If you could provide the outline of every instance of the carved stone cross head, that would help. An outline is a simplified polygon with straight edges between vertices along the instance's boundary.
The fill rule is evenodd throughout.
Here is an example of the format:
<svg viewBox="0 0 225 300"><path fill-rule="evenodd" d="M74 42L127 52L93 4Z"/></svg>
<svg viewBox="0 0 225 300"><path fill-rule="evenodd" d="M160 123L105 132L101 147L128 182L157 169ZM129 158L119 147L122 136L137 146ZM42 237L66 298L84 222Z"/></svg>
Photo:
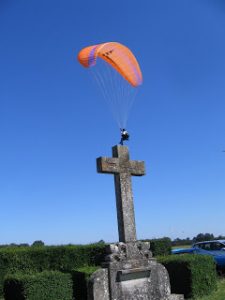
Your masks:
<svg viewBox="0 0 225 300"><path fill-rule="evenodd" d="M97 159L97 171L100 173L114 174L115 189L116 195L117 211L118 225L119 237L119 241L124 243L136 241L136 234L135 221L133 199L132 189L131 176L140 176L145 175L145 166L143 161L135 161L129 160L129 154L128 147L120 145L117 145L112 148L113 158L101 157Z"/></svg>

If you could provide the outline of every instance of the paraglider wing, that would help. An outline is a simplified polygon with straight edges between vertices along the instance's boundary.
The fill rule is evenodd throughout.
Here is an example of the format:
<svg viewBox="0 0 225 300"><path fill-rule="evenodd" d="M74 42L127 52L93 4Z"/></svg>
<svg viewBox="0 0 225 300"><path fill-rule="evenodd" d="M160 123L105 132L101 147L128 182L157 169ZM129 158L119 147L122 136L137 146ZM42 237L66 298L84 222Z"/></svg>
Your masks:
<svg viewBox="0 0 225 300"><path fill-rule="evenodd" d="M119 43L115 42L109 42L84 48L79 52L78 57L79 62L85 67L91 67L95 65L98 57L99 57L105 61L109 64L120 73L120 75L124 78L134 87L141 85L143 80L141 71L138 63L135 57L129 48Z"/></svg>

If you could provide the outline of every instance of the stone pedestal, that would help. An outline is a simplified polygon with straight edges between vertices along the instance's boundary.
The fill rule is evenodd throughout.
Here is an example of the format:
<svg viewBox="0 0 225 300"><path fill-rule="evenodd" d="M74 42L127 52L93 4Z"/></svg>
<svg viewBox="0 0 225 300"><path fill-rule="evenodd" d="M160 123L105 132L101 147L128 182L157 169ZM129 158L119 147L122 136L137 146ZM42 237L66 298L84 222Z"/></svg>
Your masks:
<svg viewBox="0 0 225 300"><path fill-rule="evenodd" d="M105 261L102 266L103 268L94 273L90 278L88 296L88 300L166 300L182 300L184 299L182 295L171 294L169 278L168 273L164 266L158 263L152 256L150 249L150 244L147 242L131 242L129 243L124 243L112 244L107 247L107 254Z"/></svg>

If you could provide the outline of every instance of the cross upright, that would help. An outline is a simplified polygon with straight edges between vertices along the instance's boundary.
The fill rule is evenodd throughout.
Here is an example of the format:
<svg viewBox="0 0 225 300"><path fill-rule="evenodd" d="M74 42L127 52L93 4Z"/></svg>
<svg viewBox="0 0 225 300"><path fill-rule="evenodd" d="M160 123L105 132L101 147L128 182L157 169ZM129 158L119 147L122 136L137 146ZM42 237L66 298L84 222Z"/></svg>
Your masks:
<svg viewBox="0 0 225 300"><path fill-rule="evenodd" d="M115 145L112 149L113 158L101 157L97 158L97 171L100 173L114 174L115 191L116 195L117 217L118 221L119 241L124 243L136 241L136 232L134 211L133 196L132 189L131 176L140 176L145 175L145 166L143 161L135 161L129 160L129 154L128 147L120 145Z"/></svg>

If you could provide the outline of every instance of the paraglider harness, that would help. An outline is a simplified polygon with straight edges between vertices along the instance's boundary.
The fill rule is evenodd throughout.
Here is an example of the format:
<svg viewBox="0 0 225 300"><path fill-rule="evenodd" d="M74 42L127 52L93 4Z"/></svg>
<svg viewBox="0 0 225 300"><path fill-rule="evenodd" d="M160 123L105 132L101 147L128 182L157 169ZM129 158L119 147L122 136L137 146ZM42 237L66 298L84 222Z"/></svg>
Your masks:
<svg viewBox="0 0 225 300"><path fill-rule="evenodd" d="M121 129L121 138L120 143L122 146L124 141L128 141L129 139L129 133L125 130L127 129Z"/></svg>

